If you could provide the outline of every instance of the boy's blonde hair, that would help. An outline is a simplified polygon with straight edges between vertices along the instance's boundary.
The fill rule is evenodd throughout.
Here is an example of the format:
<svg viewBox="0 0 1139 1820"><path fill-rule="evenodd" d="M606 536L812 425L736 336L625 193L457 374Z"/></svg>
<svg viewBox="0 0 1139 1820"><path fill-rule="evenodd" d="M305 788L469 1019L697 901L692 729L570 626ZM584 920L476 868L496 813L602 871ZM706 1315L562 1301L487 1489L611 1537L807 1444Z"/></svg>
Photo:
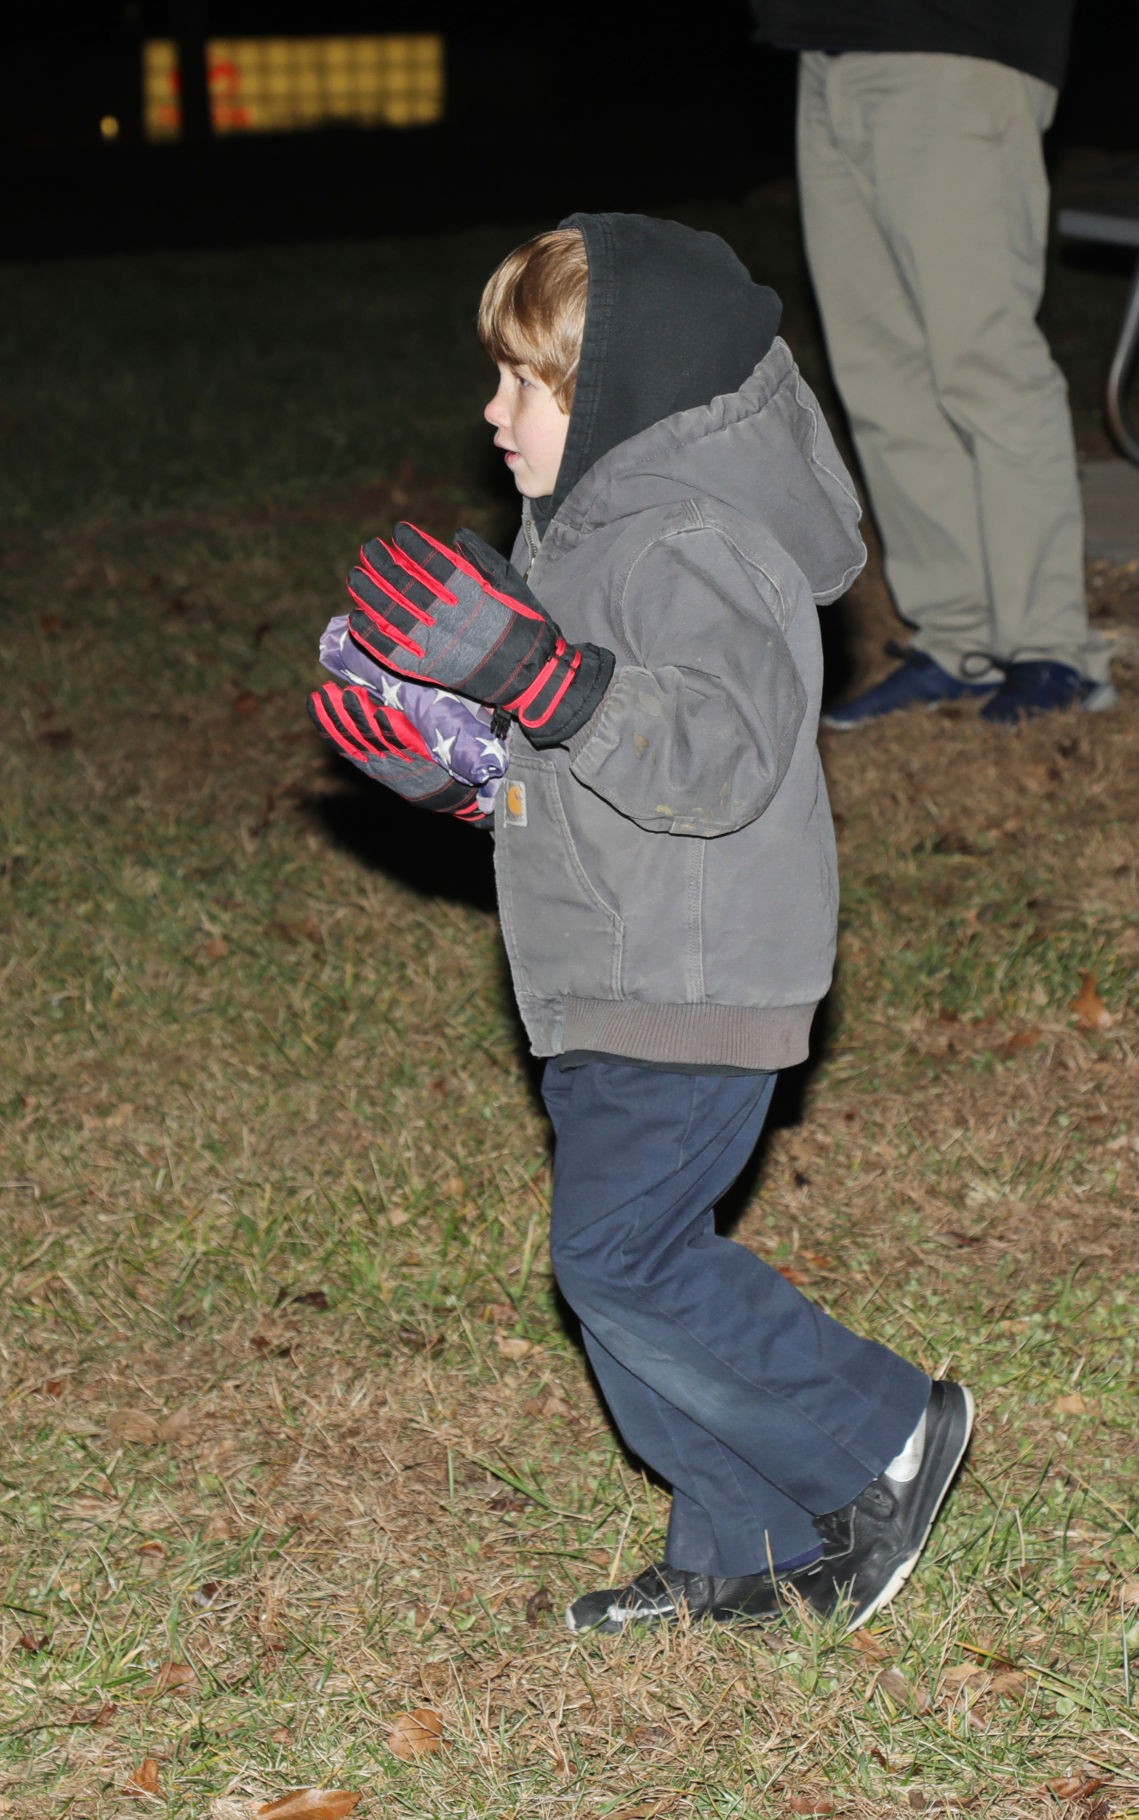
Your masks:
<svg viewBox="0 0 1139 1820"><path fill-rule="evenodd" d="M588 265L583 235L577 229L557 229L539 235L508 255L489 279L481 297L477 328L482 346L492 360L506 366L526 365L551 391L561 409L568 415L572 406L583 337L588 291Z"/></svg>

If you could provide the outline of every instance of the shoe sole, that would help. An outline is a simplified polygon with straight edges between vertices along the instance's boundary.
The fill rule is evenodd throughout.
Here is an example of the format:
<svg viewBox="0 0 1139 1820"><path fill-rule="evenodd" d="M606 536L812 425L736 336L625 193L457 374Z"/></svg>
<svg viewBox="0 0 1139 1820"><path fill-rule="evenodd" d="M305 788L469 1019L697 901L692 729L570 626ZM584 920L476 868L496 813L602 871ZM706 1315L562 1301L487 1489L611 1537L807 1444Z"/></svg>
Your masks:
<svg viewBox="0 0 1139 1820"><path fill-rule="evenodd" d="M989 718L982 709L982 717L988 725L1013 729L1029 721L1036 720L1055 713L1078 712L1096 713L1110 710L1118 704L1118 697L1113 683L1106 682L1092 688L1090 692L1081 698L1055 703L1047 707L1034 707L1027 705L1008 718Z"/></svg>
<svg viewBox="0 0 1139 1820"><path fill-rule="evenodd" d="M847 1619L842 1634L847 1635L862 1627L878 1612L888 1605L908 1579L922 1553L938 1514L954 1482L972 1432L975 1413L974 1399L966 1386L956 1385L963 1398L964 1428L958 1439L938 1495L923 1517L924 1526L911 1552L898 1564L885 1584Z"/></svg>
<svg viewBox="0 0 1139 1820"><path fill-rule="evenodd" d="M678 1614L675 1609L667 1613L652 1612L634 1607L624 1608L609 1607L604 1614L593 1623L579 1625L575 1622L572 1603L565 1611L565 1623L570 1632L576 1635L610 1636L620 1634L629 1628L654 1629L661 1623L677 1621Z"/></svg>
<svg viewBox="0 0 1139 1820"><path fill-rule="evenodd" d="M621 1634L629 1628L652 1629L663 1623L677 1623L682 1615L675 1609L666 1613L654 1613L636 1608L617 1608L610 1606L604 1615L592 1624L580 1625L575 1621L572 1604L564 1610L565 1625L572 1634L605 1636ZM693 1622L711 1622L742 1627L758 1627L779 1616L778 1606L773 1604L772 1609L757 1613L727 1608L714 1608L697 1614Z"/></svg>

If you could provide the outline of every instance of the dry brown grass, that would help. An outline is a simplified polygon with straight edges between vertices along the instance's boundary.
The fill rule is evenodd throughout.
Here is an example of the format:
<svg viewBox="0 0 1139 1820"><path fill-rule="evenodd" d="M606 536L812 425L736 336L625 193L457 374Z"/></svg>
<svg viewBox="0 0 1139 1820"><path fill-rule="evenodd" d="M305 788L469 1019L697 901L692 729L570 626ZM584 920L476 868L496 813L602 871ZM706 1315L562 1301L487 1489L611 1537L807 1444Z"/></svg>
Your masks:
<svg viewBox="0 0 1139 1820"><path fill-rule="evenodd" d="M617 1454L552 1294L544 1248L547 1145L502 979L480 838L392 814L330 765L299 717L314 639L359 525L407 509L446 532L459 514L495 531L490 502L448 490L397 499L389 488L311 508L98 526L66 546L29 536L8 558L5 906L2 1388L9 1440L0 1485L6 1740L0 1748L3 1812L116 1817L154 1807L178 1816L308 1783L365 1789L364 1813L502 1817L954 1813L1099 1816L1135 1811L1139 1737L1124 1691L1138 1598L1132 1431L1139 1103L1135 1049L1139 583L1133 571L1099 571L1098 609L1118 631L1120 708L1000 735L966 712L919 717L825 744L848 893L840 978L816 1066L791 1094L741 1199L739 1232L847 1320L977 1385L982 1415L971 1464L917 1579L872 1635L842 1642L804 1622L753 1632L681 1631L609 1645L564 1633L559 1610L577 1587L641 1566L659 1539L664 1497ZM443 1714L445 1747L400 1763L385 1744L397 1715L424 1706ZM888 627L880 580L870 579L844 611L864 667ZM1080 1029L1070 1006L1089 971L1114 1022L1100 1033ZM130 1794L128 1777L148 1757L159 1762L160 1794Z"/></svg>

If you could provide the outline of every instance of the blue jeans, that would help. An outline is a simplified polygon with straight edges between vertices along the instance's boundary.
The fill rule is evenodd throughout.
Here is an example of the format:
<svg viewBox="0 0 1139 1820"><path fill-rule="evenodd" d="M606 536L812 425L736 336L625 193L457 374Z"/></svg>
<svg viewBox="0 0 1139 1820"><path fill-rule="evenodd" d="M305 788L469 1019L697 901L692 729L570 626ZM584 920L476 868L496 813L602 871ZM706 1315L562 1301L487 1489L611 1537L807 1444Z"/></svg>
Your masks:
<svg viewBox="0 0 1139 1820"><path fill-rule="evenodd" d="M776 1076L694 1076L591 1061L570 1071L547 1065L542 1091L556 1134L550 1254L559 1288L581 1323L584 1345L611 1414L628 1448L673 1487L666 1559L680 1569L735 1576L789 1563L819 1552L812 1518L843 1506L880 1474L914 1429L929 1397L929 1378L886 1348L845 1330L751 1251L715 1232L714 1207L745 1166L761 1133Z"/></svg>

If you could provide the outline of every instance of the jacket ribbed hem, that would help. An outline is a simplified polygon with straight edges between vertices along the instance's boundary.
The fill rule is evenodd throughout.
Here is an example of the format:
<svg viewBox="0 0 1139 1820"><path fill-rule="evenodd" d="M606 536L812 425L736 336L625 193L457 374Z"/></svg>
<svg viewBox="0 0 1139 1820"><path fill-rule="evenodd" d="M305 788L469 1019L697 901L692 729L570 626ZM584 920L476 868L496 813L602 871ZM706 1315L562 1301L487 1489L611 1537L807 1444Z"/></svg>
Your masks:
<svg viewBox="0 0 1139 1820"><path fill-rule="evenodd" d="M716 1064L763 1071L784 1069L803 1061L808 1053L809 1032L816 1004L775 1007L750 1007L709 1003L663 1004L629 1000L611 1001L564 997L564 1051L592 1050L650 1061L678 1064Z"/></svg>

